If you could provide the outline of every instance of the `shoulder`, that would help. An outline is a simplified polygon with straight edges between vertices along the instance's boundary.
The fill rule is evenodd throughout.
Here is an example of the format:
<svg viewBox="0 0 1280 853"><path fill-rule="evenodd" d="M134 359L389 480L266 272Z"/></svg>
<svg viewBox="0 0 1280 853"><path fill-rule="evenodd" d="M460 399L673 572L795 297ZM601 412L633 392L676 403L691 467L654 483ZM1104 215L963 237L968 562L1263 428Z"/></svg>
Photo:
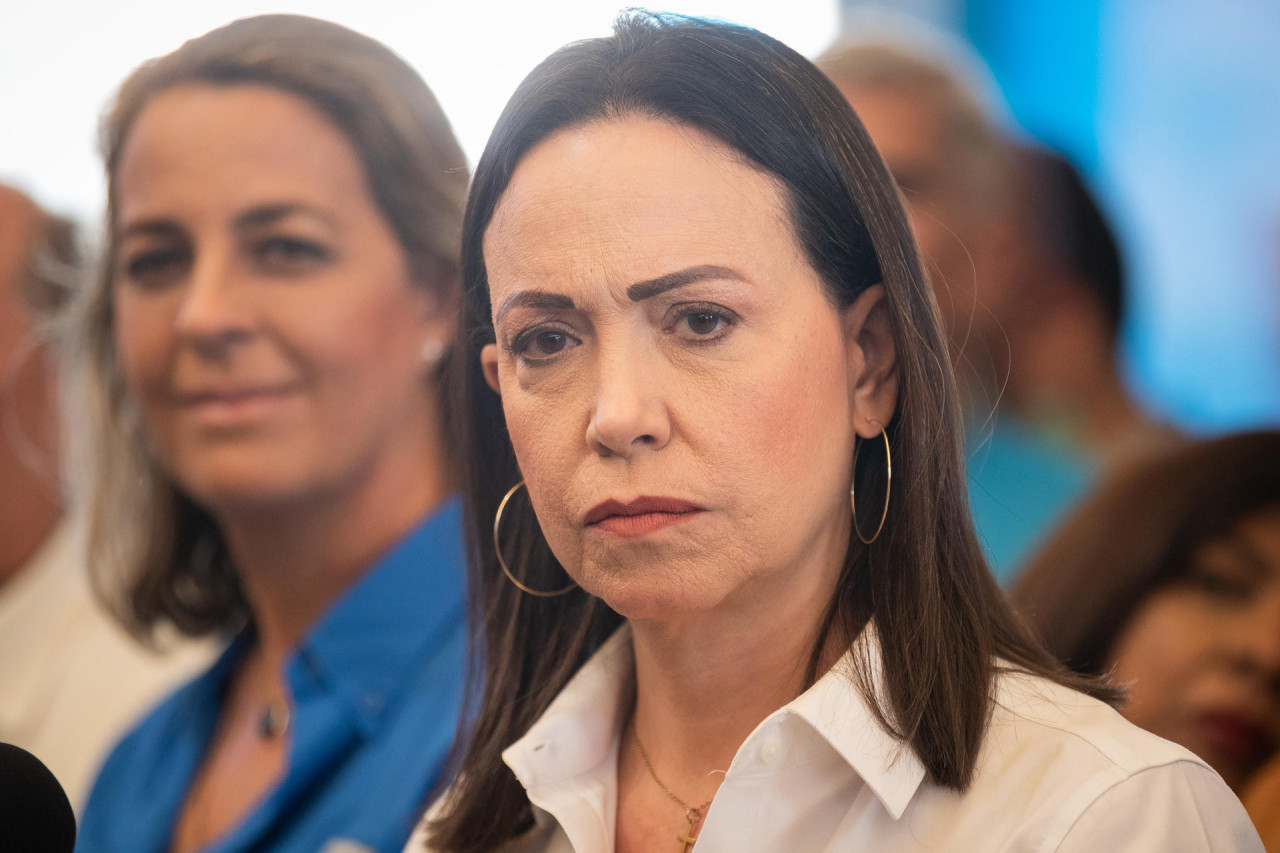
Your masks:
<svg viewBox="0 0 1280 853"><path fill-rule="evenodd" d="M1115 709L1103 702L1039 676L1003 669L998 676L992 712L980 764L1031 761L1051 756L1079 768L1079 773L1113 775L1118 778L1156 766L1185 761L1204 766L1203 762L1184 748L1142 730L1125 720Z"/></svg>
<svg viewBox="0 0 1280 853"><path fill-rule="evenodd" d="M999 805L999 822L1012 834L1035 834L1034 850L1121 849L1262 850L1239 801L1210 767L1186 749L1133 726L1107 704L1038 676L1006 671L999 676L993 710L972 787L965 797ZM1213 842L1184 847L1190 837Z"/></svg>

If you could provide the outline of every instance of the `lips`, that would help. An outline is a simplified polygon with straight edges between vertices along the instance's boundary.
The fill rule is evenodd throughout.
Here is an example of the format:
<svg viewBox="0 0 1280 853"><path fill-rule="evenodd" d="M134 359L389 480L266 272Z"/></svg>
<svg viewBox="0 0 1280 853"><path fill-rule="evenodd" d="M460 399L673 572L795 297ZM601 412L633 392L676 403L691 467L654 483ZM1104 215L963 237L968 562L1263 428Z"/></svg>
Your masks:
<svg viewBox="0 0 1280 853"><path fill-rule="evenodd" d="M688 501L674 498L643 496L628 502L608 500L597 505L588 512L583 522L587 526L611 534L624 537L640 536L690 519L701 513L703 508Z"/></svg>
<svg viewBox="0 0 1280 853"><path fill-rule="evenodd" d="M1231 711L1210 711L1199 716L1198 721L1202 733L1211 746L1245 766L1253 765L1272 751L1276 747L1266 727L1249 716Z"/></svg>
<svg viewBox="0 0 1280 853"><path fill-rule="evenodd" d="M280 384L243 387L212 387L176 392L171 396L175 404L188 412L200 423L213 427L228 427L255 422L267 416L280 403L294 396L299 389L296 384Z"/></svg>
<svg viewBox="0 0 1280 853"><path fill-rule="evenodd" d="M175 390L172 395L173 399L181 405L197 405L210 402L232 403L255 398L263 398L283 396L296 390L296 383L286 382L287 383L253 385L249 386L207 386L189 390Z"/></svg>

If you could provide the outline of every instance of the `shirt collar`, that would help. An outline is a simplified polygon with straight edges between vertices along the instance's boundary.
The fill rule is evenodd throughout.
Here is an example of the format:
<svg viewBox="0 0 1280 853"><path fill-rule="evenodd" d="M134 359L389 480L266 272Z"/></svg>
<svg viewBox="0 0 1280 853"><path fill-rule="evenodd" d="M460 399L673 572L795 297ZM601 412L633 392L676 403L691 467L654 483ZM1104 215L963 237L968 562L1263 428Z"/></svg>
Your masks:
<svg viewBox="0 0 1280 853"><path fill-rule="evenodd" d="M844 760L866 783L894 819L899 819L925 777L926 771L914 750L884 729L853 678L856 666L862 665L869 677L870 685L878 697L885 697L878 635L873 624L869 623L844 657L813 686L778 712L792 714L806 721Z"/></svg>
<svg viewBox="0 0 1280 853"><path fill-rule="evenodd" d="M308 634L286 667L287 678L295 694L308 688L332 691L342 697L362 730L371 732L398 690L410 683L409 672L420 656L444 642L445 636L456 628L464 603L464 552L461 535L461 503L455 495L410 531L363 575L332 606Z"/></svg>
<svg viewBox="0 0 1280 853"><path fill-rule="evenodd" d="M625 623L584 664L523 737L507 748L501 756L529 793L570 781L615 758L617 739L628 712L634 683L634 659L630 628Z"/></svg>
<svg viewBox="0 0 1280 853"><path fill-rule="evenodd" d="M555 790L614 762L618 743L634 684L634 662L630 630L625 624L589 659L525 735L503 752L503 758L536 804ZM806 722L867 785L894 819L899 819L927 773L913 750L884 730L850 675L860 655L878 696L883 690L878 636L870 623L846 655L805 693L763 721L757 731L781 716L794 716ZM744 751L755 736L754 732L744 743Z"/></svg>

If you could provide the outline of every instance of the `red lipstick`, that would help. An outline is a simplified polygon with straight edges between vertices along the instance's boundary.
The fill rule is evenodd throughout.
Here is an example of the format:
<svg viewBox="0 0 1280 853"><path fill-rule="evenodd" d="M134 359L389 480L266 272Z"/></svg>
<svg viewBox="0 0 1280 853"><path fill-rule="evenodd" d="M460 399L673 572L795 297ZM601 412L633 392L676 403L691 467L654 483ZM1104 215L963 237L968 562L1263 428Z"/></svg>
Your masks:
<svg viewBox="0 0 1280 853"><path fill-rule="evenodd" d="M1201 732L1211 746L1246 766L1254 765L1267 756L1275 747L1264 725L1259 721L1243 714L1222 710L1203 713L1198 720Z"/></svg>
<svg viewBox="0 0 1280 853"><path fill-rule="evenodd" d="M687 520L702 512L703 508L690 502L674 498L642 496L626 503L610 499L595 506L587 514L584 520L585 525L609 534L625 538L638 537Z"/></svg>

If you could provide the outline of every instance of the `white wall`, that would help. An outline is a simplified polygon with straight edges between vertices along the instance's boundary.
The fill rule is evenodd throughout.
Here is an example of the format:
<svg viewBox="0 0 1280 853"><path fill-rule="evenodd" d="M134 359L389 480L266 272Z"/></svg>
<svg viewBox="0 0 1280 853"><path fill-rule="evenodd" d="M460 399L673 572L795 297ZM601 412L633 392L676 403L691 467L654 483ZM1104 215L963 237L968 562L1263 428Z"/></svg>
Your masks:
<svg viewBox="0 0 1280 853"><path fill-rule="evenodd" d="M297 12L333 20L382 40L414 64L437 94L472 164L478 158L492 124L516 84L541 58L568 41L604 34L626 0L499 0L490 3L473 0L300 0L272 3L261 0L223 0L210 4L173 0L113 0L109 2L0 1L0 182L17 185L54 210L97 224L104 192L95 138L98 117L119 82L142 60L168 52L186 40L236 18L267 12ZM674 0L662 10L720 18L757 27L809 55L819 52L836 33L836 0Z"/></svg>

